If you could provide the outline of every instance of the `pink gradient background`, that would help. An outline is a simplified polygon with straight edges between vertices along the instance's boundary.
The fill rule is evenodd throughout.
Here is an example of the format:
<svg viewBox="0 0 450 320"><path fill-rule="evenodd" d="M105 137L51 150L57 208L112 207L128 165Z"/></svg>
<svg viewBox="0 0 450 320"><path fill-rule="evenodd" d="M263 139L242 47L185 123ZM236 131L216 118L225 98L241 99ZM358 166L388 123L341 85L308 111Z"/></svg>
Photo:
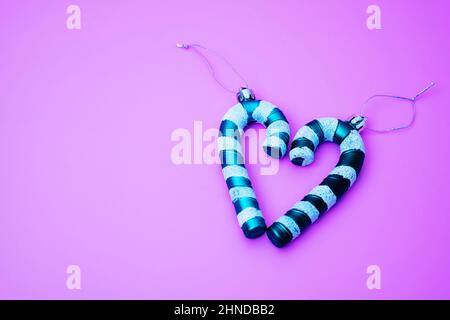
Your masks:
<svg viewBox="0 0 450 320"><path fill-rule="evenodd" d="M450 200L449 196L450 78L450 2L446 1L169 1L30 1L0 0L0 298L63 299L123 298L168 299L252 298L289 299L357 299L450 298ZM225 55L246 78L259 98L278 104L287 116L293 132L312 119L323 116L346 118L355 112L368 96L378 93L412 96L432 80L439 84L419 100L417 122L408 130L384 136L363 131L367 155L361 177L338 205L304 235L284 250L276 249L265 236L253 241L245 239L239 227L218 165L172 165L170 133L177 128L192 129L194 120L202 120L205 128L215 128L236 99L213 82L201 60L192 53L175 49L174 44L180 41L199 42ZM283 158L278 175L260 176L257 164L248 168L268 224L277 218L324 178L338 160L338 147L327 143L318 150L315 164L299 169ZM82 9L82 30L66 30L66 7L74 2ZM66 290L66 267L72 263L82 267L82 290ZM375 2L382 10L382 30L366 29L366 7ZM382 269L382 290L368 290L366 268L375 263ZM235 79L224 74L224 80L231 85Z"/></svg>

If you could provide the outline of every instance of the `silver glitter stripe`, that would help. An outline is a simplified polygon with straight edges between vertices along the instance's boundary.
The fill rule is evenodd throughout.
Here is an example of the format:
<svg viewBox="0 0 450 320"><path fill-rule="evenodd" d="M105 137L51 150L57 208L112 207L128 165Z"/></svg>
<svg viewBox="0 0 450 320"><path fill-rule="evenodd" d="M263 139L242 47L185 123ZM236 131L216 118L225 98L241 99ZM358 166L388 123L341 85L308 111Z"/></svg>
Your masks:
<svg viewBox="0 0 450 320"><path fill-rule="evenodd" d="M227 120L231 121L236 124L239 128L243 128L247 125L248 121L248 114L244 107L239 103L235 105L230 109L228 111L224 116L222 120Z"/></svg>
<svg viewBox="0 0 450 320"><path fill-rule="evenodd" d="M320 118L318 119L317 119L321 126L324 136L325 141L333 141L333 137L335 133L338 123L338 119L334 118Z"/></svg>
<svg viewBox="0 0 450 320"><path fill-rule="evenodd" d="M327 205L328 209L329 209L335 204L337 199L335 195L329 187L325 185L320 185L313 188L313 189L310 193L310 194L318 196L322 198Z"/></svg>
<svg viewBox="0 0 450 320"><path fill-rule="evenodd" d="M330 174L334 174L339 175L349 180L350 180L350 187L356 180L357 176L356 171L352 167L342 165L344 166L338 166L333 169L330 173Z"/></svg>
<svg viewBox="0 0 450 320"><path fill-rule="evenodd" d="M253 189L250 187L234 187L229 190L230 198L231 196L232 202L233 202L238 199L244 197L249 197L257 199Z"/></svg>
<svg viewBox="0 0 450 320"><path fill-rule="evenodd" d="M303 126L296 134L294 138L294 140L302 138L305 138L309 140L314 144L314 148L318 148L317 147L319 143L319 138L317 135L314 130L313 130L308 126Z"/></svg>
<svg viewBox="0 0 450 320"><path fill-rule="evenodd" d="M292 148L289 154L291 162L292 160L299 158L303 158L302 166L304 166L308 165L312 163L314 159L314 152L310 149L307 147L297 147L293 149Z"/></svg>
<svg viewBox="0 0 450 320"><path fill-rule="evenodd" d="M285 215L281 217L276 221L284 225L291 233L294 239L300 235L301 231L299 227L295 222L293 219L288 216Z"/></svg>
<svg viewBox="0 0 450 320"><path fill-rule="evenodd" d="M286 134L290 135L290 130L289 125L286 121L282 120L278 120L270 124L267 128L267 136L271 136L275 134L277 134L281 132L288 133Z"/></svg>
<svg viewBox="0 0 450 320"><path fill-rule="evenodd" d="M342 153L348 150L360 150L364 152L365 152L364 144L360 135L358 131L354 130L353 129L341 143L340 146L341 153Z"/></svg>
<svg viewBox="0 0 450 320"><path fill-rule="evenodd" d="M234 176L238 176L242 177L249 178L248 173L246 169L240 166L233 165L231 166L227 166L222 169L222 172L225 180L226 180L230 177Z"/></svg>
<svg viewBox="0 0 450 320"><path fill-rule="evenodd" d="M257 122L262 123L266 122L268 116L276 106L266 101L260 101L258 107L256 107L252 115L253 119L255 119Z"/></svg>
<svg viewBox="0 0 450 320"><path fill-rule="evenodd" d="M255 217L262 217L262 214L260 210L252 207L247 207L238 214L237 217L239 224L242 227L243 224L249 220Z"/></svg>
<svg viewBox="0 0 450 320"><path fill-rule="evenodd" d="M268 146L272 148L278 148L280 151L281 153L282 154L277 156L282 156L286 153L287 147L285 143L280 137L276 136L268 136L263 144L263 147L267 147Z"/></svg>
<svg viewBox="0 0 450 320"><path fill-rule="evenodd" d="M237 150L241 155L242 153L242 147L240 142L233 137L225 136L219 136L217 140L218 147L218 151L229 150Z"/></svg>
<svg viewBox="0 0 450 320"><path fill-rule="evenodd" d="M302 211L307 214L310 219L312 223L317 220L320 214L316 207L311 203L308 201L300 201L293 206L293 208Z"/></svg>

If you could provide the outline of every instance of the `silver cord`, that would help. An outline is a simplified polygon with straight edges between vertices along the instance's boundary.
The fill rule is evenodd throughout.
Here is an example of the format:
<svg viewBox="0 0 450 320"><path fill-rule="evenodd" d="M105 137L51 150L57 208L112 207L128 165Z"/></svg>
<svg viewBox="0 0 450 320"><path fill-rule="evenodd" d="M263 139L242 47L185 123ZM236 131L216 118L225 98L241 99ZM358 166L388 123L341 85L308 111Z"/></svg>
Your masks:
<svg viewBox="0 0 450 320"><path fill-rule="evenodd" d="M415 103L417 98L436 84L432 81L429 85L419 92L412 98L404 97L400 96L388 95L380 94L382 95L374 95L370 97L365 101L361 107L360 111L360 115L367 120L369 118L363 114L367 107L367 103L372 99L378 97L382 97L403 100L407 101L411 103L412 110L412 114L411 119L408 124L404 125L405 126L394 127L387 129L377 129L366 126L365 127L367 130L379 133L386 133L399 130L408 128L413 125L416 117L416 107Z"/></svg>
<svg viewBox="0 0 450 320"><path fill-rule="evenodd" d="M202 59L207 66L213 79L225 90L234 94L239 91L230 89L223 84L217 77L214 69L212 65L206 56L199 49L210 52L217 56L225 62L237 76L241 79L244 84L242 87L248 88L248 83L244 78L235 68L231 63L222 56L216 52L201 45L197 44L191 44L177 43L176 46L178 48L187 50L190 49L194 50Z"/></svg>

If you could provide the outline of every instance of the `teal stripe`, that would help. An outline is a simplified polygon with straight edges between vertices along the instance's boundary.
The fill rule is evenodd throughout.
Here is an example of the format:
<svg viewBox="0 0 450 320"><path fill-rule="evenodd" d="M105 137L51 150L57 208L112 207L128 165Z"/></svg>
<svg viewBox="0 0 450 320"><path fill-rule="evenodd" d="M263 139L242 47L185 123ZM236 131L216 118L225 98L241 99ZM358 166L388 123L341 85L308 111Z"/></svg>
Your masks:
<svg viewBox="0 0 450 320"><path fill-rule="evenodd" d="M246 111L247 111L249 117L248 122L254 122L253 116L252 116L255 109L259 106L260 102L260 100L251 100L242 102L241 103Z"/></svg>
<svg viewBox="0 0 450 320"><path fill-rule="evenodd" d="M237 214L241 212L243 210L247 208L254 208L259 209L259 206L257 201L255 198L247 197L243 197L245 198L240 198L233 203L234 206Z"/></svg>
<svg viewBox="0 0 450 320"><path fill-rule="evenodd" d="M237 140L239 137L239 131L237 126L233 121L227 120L223 120L220 125L220 130L219 128L220 134L220 136L224 136L231 137L235 138Z"/></svg>
<svg viewBox="0 0 450 320"><path fill-rule="evenodd" d="M228 150L224 150L220 151L219 156L222 164L222 168L226 167L227 166L235 165L244 166L244 160L242 154L240 154L237 150L233 149L226 149Z"/></svg>
<svg viewBox="0 0 450 320"><path fill-rule="evenodd" d="M333 141L336 143L340 144L347 136L353 129L353 127L347 122L343 122L345 121L338 120L338 124L334 135L333 137Z"/></svg>
<svg viewBox="0 0 450 320"><path fill-rule="evenodd" d="M229 189L236 187L252 187L250 180L248 178L240 176L231 176L233 177L229 177L226 181L226 183Z"/></svg>
<svg viewBox="0 0 450 320"><path fill-rule="evenodd" d="M276 108L274 108L270 114L269 114L265 123L264 124L266 127L270 125L272 123L279 120L283 120L283 121L287 122L287 120L283 113L282 113L280 109Z"/></svg>

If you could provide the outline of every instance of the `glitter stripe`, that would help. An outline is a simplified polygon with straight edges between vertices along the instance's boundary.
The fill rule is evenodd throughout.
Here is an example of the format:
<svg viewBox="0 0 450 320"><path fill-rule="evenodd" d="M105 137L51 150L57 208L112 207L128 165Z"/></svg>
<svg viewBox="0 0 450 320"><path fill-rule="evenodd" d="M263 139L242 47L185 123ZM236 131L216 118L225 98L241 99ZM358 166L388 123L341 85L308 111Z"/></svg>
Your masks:
<svg viewBox="0 0 450 320"><path fill-rule="evenodd" d="M255 217L262 217L262 214L260 210L252 207L248 207L241 211L237 216L238 221L240 226L242 227L243 224L249 220Z"/></svg>
<svg viewBox="0 0 450 320"><path fill-rule="evenodd" d="M333 174L339 175L349 180L350 180L350 187L356 180L357 176L356 172L353 167L347 166L336 166L330 173L330 175Z"/></svg>
<svg viewBox="0 0 450 320"><path fill-rule="evenodd" d="M294 140L296 140L301 138L305 138L309 140L313 143L316 149L319 144L319 138L315 132L308 126L303 126L296 134L294 137Z"/></svg>
<svg viewBox="0 0 450 320"><path fill-rule="evenodd" d="M219 136L217 140L218 147L218 151L229 150L235 150L242 154L242 147L240 142L233 137L229 136Z"/></svg>
<svg viewBox="0 0 450 320"><path fill-rule="evenodd" d="M302 211L307 214L311 221L311 223L312 223L317 220L320 214L316 207L308 201L300 201L293 206L293 208Z"/></svg>
<svg viewBox="0 0 450 320"><path fill-rule="evenodd" d="M352 130L342 142L340 145L341 154L342 153L349 150L360 150L364 152L365 151L364 146L364 144L360 135L358 131L354 130Z"/></svg>
<svg viewBox="0 0 450 320"><path fill-rule="evenodd" d="M304 166L308 165L312 163L314 159L314 152L310 149L307 147L300 147L302 148L297 147L297 148L292 149L289 154L291 162L292 161L298 158L302 158L303 160L302 166Z"/></svg>
<svg viewBox="0 0 450 320"><path fill-rule="evenodd" d="M290 135L290 131L289 124L281 119L270 124L267 128L267 135L270 136L271 136L280 132L284 132Z"/></svg>
<svg viewBox="0 0 450 320"><path fill-rule="evenodd" d="M317 119L321 126L322 130L324 134L324 140L333 142L333 138L338 124L338 120L335 118L320 118L318 119Z"/></svg>
<svg viewBox="0 0 450 320"><path fill-rule="evenodd" d="M232 166L227 166L222 169L222 172L225 180L226 180L231 177L237 176L242 177L249 178L247 170L243 167L242 166L230 165Z"/></svg>
<svg viewBox="0 0 450 320"><path fill-rule="evenodd" d="M322 198L327 205L328 209L328 210L335 204L337 199L335 195L329 187L325 185L320 185L313 188L313 189L310 193L310 194L318 196Z"/></svg>
<svg viewBox="0 0 450 320"><path fill-rule="evenodd" d="M229 190L230 198L231 196L232 202L233 202L238 199L244 197L249 197L257 199L253 189L250 187L234 187Z"/></svg>
<svg viewBox="0 0 450 320"><path fill-rule="evenodd" d="M252 115L253 119L262 124L266 122L269 115L276 106L266 101L260 101L259 105L254 111Z"/></svg>
<svg viewBox="0 0 450 320"><path fill-rule="evenodd" d="M285 215L281 217L276 221L284 225L291 233L293 238L292 240L299 236L301 232L300 228L299 227L291 217Z"/></svg>
<svg viewBox="0 0 450 320"><path fill-rule="evenodd" d="M237 128L243 128L247 125L248 121L248 114L244 107L239 103L238 103L230 109L228 111L224 116L222 120L227 120L231 121L236 124Z"/></svg>

